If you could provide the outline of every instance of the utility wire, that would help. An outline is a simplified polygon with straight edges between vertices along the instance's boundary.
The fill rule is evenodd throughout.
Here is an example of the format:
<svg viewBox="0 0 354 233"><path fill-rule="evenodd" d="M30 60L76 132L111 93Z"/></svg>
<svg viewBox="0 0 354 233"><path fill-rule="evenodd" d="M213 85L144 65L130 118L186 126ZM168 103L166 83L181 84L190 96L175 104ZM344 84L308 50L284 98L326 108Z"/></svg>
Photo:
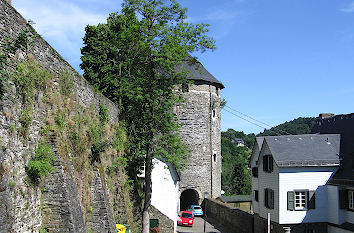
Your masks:
<svg viewBox="0 0 354 233"><path fill-rule="evenodd" d="M265 123L253 118L254 117L251 117L245 114L230 107L226 105L224 106L230 109L230 110L238 113L257 122L267 126L271 128L274 127L270 125L266 123Z"/></svg>
<svg viewBox="0 0 354 233"><path fill-rule="evenodd" d="M261 124L265 125L271 128L273 128L274 127L266 123L260 121L243 113L232 108L226 105L225 106L230 110L228 110L224 108L223 110L224 110L237 117L242 119L246 121L263 129L265 129L267 128L263 126L256 123L255 122L257 122ZM282 135L279 133L280 132L282 132L288 135L293 135L283 130L279 130L277 129L278 132L274 131L275 130L268 129L268 131L270 131L278 135ZM251 121L245 118L246 117L253 120L254 122ZM236 114L236 113L240 114L245 117L242 117Z"/></svg>

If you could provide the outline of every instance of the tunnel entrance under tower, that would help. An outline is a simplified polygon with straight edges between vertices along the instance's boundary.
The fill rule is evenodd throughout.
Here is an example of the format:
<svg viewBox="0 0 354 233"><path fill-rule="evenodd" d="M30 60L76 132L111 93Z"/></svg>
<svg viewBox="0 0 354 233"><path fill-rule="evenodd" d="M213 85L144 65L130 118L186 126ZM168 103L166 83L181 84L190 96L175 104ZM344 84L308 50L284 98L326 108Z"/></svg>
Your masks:
<svg viewBox="0 0 354 233"><path fill-rule="evenodd" d="M186 210L190 205L199 205L199 195L197 191L193 189L188 189L183 191L180 197L180 211Z"/></svg>

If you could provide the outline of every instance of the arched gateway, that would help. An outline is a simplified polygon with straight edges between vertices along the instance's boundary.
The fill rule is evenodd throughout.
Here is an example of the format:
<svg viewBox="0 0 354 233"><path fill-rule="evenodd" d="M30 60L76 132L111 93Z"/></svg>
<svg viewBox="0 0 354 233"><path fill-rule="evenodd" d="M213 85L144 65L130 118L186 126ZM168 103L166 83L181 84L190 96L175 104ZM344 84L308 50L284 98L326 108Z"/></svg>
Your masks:
<svg viewBox="0 0 354 233"><path fill-rule="evenodd" d="M198 205L200 200L200 199L199 195L197 191L193 189L187 189L182 192L180 198L180 211L186 210L190 205Z"/></svg>

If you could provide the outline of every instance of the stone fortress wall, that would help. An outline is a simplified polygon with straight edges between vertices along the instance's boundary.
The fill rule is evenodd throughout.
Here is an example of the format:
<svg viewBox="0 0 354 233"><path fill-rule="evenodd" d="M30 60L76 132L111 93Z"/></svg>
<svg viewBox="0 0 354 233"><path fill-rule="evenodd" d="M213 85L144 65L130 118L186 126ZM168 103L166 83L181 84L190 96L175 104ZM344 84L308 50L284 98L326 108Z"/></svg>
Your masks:
<svg viewBox="0 0 354 233"><path fill-rule="evenodd" d="M45 192L41 194L41 190L37 187L28 185L25 169L31 154L38 144L39 140L41 123L44 119L45 111L39 100L35 107L28 141L24 141L18 134L10 132L10 126L15 124L16 129L20 128L19 119L22 103L16 97L16 89L12 87L4 101L0 101L0 134L1 138L0 161L0 233L11 232L39 232L44 222L50 229L57 229L52 232L86 232L85 224L83 219L80 200L71 164L67 164L57 156L57 161L54 163L55 171L46 178L45 187ZM110 122L117 122L118 110L114 104L102 95L95 92L85 80L42 38L34 36L35 38L26 51L17 51L11 58L13 64L25 61L29 54L45 68L56 74L66 70L73 74L77 93L77 100L81 106L94 106L98 109L100 104L104 104L109 109ZM105 184L104 180L97 171L93 171L95 175L92 187L92 210L93 216L92 223L94 232L114 232L115 229L109 197L109 191ZM11 1L0 0L0 37L3 43L6 39L15 40L19 33L31 29L25 19L10 5ZM54 149L57 155L56 143L54 138L52 141Z"/></svg>

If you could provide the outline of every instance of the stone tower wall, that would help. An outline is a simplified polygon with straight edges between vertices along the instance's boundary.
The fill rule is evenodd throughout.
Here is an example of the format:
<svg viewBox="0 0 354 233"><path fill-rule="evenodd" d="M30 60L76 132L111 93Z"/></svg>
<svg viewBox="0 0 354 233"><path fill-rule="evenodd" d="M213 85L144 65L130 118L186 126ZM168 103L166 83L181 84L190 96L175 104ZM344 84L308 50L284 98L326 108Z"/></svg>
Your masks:
<svg viewBox="0 0 354 233"><path fill-rule="evenodd" d="M192 151L186 168L181 172L180 193L188 189L193 189L197 191L201 200L205 192L209 192L209 197L215 198L220 196L221 188L221 146L220 123L221 112L220 105L221 98L220 93L220 89L213 85L205 83L196 83L190 86L188 92L183 93L185 100L184 104L175 108L180 122L182 123L181 132L182 139L189 147Z"/></svg>

